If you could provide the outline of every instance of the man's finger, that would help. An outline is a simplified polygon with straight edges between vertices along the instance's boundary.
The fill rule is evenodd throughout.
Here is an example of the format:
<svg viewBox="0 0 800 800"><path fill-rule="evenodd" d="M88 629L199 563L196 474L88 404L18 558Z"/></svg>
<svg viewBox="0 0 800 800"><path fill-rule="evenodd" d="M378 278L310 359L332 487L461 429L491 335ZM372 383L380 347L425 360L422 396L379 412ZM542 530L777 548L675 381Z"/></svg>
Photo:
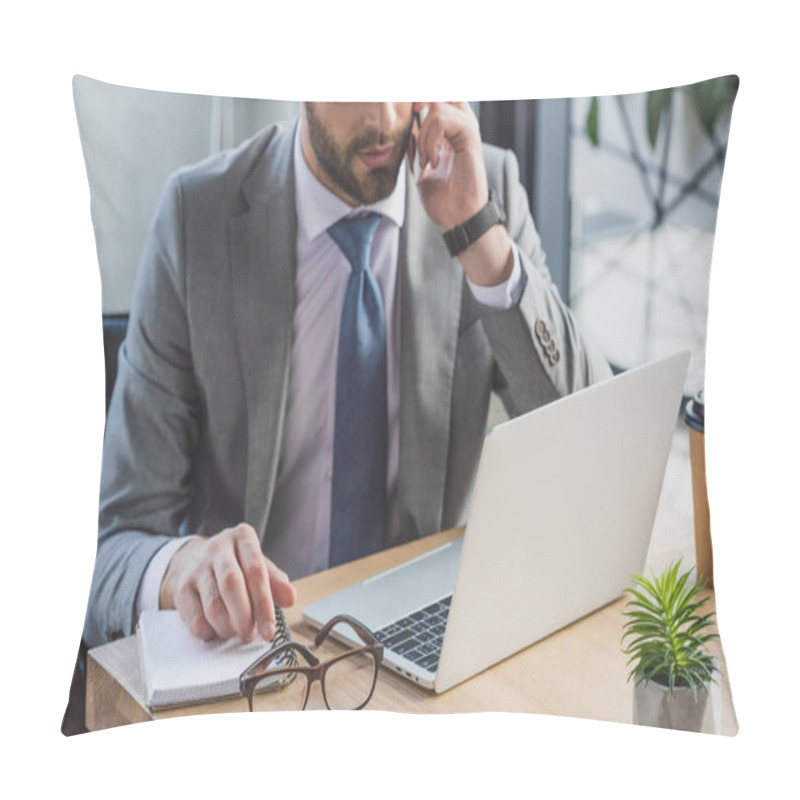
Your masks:
<svg viewBox="0 0 800 800"><path fill-rule="evenodd" d="M269 641L274 635L276 619L273 600L268 580L266 561L261 551L257 538L253 536L240 536L235 539L237 559L241 568L245 583L249 606L252 612L252 619L256 629L265 640Z"/></svg>
<svg viewBox="0 0 800 800"><path fill-rule="evenodd" d="M229 615L219 590L213 570L209 567L197 581L197 589L202 605L204 615L218 637L224 640L231 638L235 632L230 622Z"/></svg>
<svg viewBox="0 0 800 800"><path fill-rule="evenodd" d="M285 572L284 572L268 559L265 559L268 571L269 581L273 600L275 604L283 608L291 607L296 601L296 591Z"/></svg>
<svg viewBox="0 0 800 800"><path fill-rule="evenodd" d="M201 600L195 587L187 583L182 586L176 599L176 607L181 618L190 630L194 636L204 641L208 641L214 638L216 634L213 628L207 620L204 614Z"/></svg>
<svg viewBox="0 0 800 800"><path fill-rule="evenodd" d="M247 642L252 641L255 637L256 632L254 622L253 613L242 567L239 562L237 549L233 543L231 547L221 548L215 555L212 566L216 583L228 617L229 625L240 638Z"/></svg>
<svg viewBox="0 0 800 800"><path fill-rule="evenodd" d="M438 163L439 153L438 148L445 143L445 130L440 114L431 112L425 120L421 128L418 138L418 144L420 152L420 166L424 169L430 162L434 169Z"/></svg>
<svg viewBox="0 0 800 800"><path fill-rule="evenodd" d="M421 127L418 142L420 153L420 164L422 168L429 162L435 170L446 148L458 152L469 147L480 139L477 127L477 120L468 103L428 103L429 112Z"/></svg>

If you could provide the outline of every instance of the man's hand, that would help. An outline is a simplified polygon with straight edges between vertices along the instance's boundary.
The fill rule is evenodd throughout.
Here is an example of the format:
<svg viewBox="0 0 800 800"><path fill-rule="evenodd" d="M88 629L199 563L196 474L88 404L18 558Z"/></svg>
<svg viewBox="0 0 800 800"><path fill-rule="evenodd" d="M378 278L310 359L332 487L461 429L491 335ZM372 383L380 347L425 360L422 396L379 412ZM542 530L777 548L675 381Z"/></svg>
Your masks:
<svg viewBox="0 0 800 800"><path fill-rule="evenodd" d="M417 185L428 217L447 231L467 221L485 206L489 198L487 174L482 151L478 120L467 103L414 103L414 111L419 113L427 106L428 112L415 136L421 170ZM495 285L507 280L513 267L513 255L509 235L502 226L496 225L458 255L459 259L469 278L476 284L487 286Z"/></svg>
<svg viewBox="0 0 800 800"><path fill-rule="evenodd" d="M177 609L181 617L196 637L208 641L216 636L225 640L237 635L246 642L253 641L259 632L267 642L274 636L276 623L275 606L289 607L296 601L296 593L287 576L262 554L256 533L251 526L243 523L233 528L227 529L212 537L199 537L188 542L173 555L161 584L160 609Z"/></svg>

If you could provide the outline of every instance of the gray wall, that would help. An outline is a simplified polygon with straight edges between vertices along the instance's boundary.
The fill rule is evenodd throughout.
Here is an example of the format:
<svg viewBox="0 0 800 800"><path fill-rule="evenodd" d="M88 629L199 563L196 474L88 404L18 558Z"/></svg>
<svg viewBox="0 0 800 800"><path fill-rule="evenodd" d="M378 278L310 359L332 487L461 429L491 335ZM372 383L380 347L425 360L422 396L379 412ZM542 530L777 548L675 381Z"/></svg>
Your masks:
<svg viewBox="0 0 800 800"><path fill-rule="evenodd" d="M720 156L726 146L730 122L729 109L719 120L712 139L705 134L684 90L673 91L673 126L662 125L654 149L647 139L646 93L600 98L600 147L591 146L584 128L590 98L579 98L572 102L572 121L570 187L571 201L570 303L584 331L616 366L628 368L685 348L692 354L684 392L694 395L704 384L710 270L724 159ZM654 199L660 196L665 214L657 226ZM660 175L666 176L662 194Z"/></svg>
<svg viewBox="0 0 800 800"><path fill-rule="evenodd" d="M233 146L270 122L292 119L300 105L293 102L224 98L153 91L115 86L77 75L73 82L74 99L91 196L91 212L101 276L103 314L128 312L142 247L163 182L178 167L201 159L212 153Z"/></svg>

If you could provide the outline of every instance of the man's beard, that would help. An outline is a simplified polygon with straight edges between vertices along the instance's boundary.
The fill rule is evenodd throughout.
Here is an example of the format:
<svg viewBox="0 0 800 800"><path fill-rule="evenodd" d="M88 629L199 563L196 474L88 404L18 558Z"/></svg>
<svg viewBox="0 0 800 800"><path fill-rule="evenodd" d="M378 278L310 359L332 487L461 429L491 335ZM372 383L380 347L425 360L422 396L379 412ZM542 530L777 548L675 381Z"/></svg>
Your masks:
<svg viewBox="0 0 800 800"><path fill-rule="evenodd" d="M347 195L353 198L361 205L369 205L386 198L394 191L403 156L407 152L411 128L411 122L406 128L390 137L373 130L368 131L350 142L342 150L329 135L326 129L317 116L312 104L308 102L306 109L309 139L319 165L330 181ZM350 167L359 152L376 146L397 145L398 141L402 144L397 150L397 162L370 170L360 182Z"/></svg>

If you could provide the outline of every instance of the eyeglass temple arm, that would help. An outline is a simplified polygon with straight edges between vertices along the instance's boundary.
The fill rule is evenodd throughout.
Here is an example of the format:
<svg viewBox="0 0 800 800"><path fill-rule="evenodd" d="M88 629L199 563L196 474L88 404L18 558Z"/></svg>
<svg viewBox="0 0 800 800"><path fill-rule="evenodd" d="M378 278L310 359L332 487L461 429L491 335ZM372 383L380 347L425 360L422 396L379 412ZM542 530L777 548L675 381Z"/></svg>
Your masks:
<svg viewBox="0 0 800 800"><path fill-rule="evenodd" d="M325 640L333 628L339 623L344 622L351 626L366 645L373 645L378 644L378 641L372 632L359 622L352 617L346 614L341 614L334 617L325 624L316 635L314 640L315 646L321 645Z"/></svg>
<svg viewBox="0 0 800 800"><path fill-rule="evenodd" d="M309 665L313 667L320 663L319 659L306 647L302 643L291 641L273 649L262 655L247 667L242 673L242 677L253 677L265 673L276 658L287 652L292 653L300 653L306 660ZM297 664L296 656L294 656L294 663Z"/></svg>

